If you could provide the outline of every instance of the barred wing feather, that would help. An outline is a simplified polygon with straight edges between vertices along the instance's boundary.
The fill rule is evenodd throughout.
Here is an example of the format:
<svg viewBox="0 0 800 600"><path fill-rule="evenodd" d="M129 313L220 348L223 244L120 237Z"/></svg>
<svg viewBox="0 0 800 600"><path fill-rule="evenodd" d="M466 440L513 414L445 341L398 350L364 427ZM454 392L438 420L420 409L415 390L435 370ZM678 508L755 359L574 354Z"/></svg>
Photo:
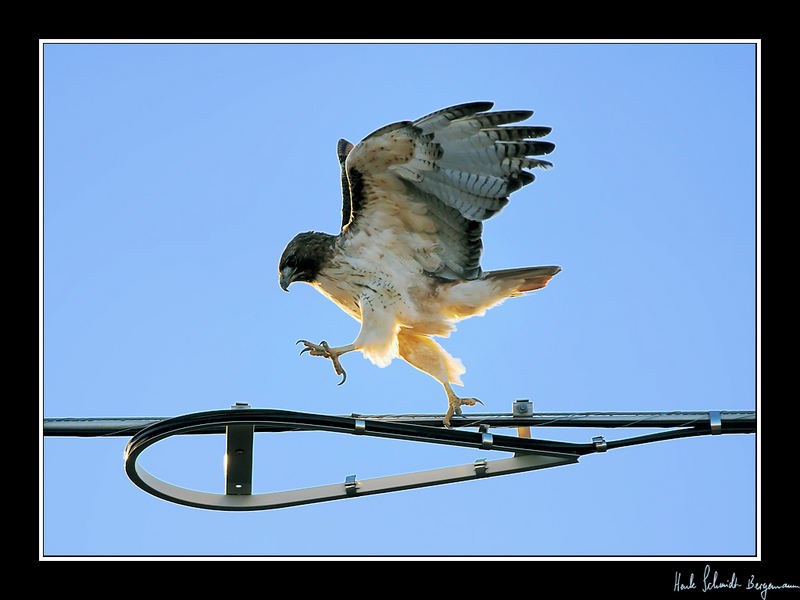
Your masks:
<svg viewBox="0 0 800 600"><path fill-rule="evenodd" d="M488 112L494 104L488 102L474 102L442 109L413 121L402 121L385 126L367 136L355 147L341 139L337 149L342 167L343 202L343 230L353 234L371 228L393 228L395 235L390 251L417 261L425 273L449 280L477 279L483 274L480 267L482 222L498 213L507 203L510 194L533 181L535 176L526 169L552 167L551 163L536 157L551 153L555 144L537 139L550 133L550 127L517 125L505 126L528 119L533 113L526 110Z"/></svg>

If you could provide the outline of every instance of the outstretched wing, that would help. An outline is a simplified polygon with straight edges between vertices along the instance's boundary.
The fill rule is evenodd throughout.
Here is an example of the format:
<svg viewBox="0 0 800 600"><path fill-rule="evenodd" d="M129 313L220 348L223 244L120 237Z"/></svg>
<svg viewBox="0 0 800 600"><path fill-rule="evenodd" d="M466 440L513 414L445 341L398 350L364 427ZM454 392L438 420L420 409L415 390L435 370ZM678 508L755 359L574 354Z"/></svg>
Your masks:
<svg viewBox="0 0 800 600"><path fill-rule="evenodd" d="M403 121L386 126L370 134L351 150L343 139L338 146L340 161L346 156L343 173L343 235L369 234L373 244L383 244L392 255L417 261L424 272L449 280L475 279L482 275L480 266L482 222L494 215L505 206L511 193L534 180L534 175L525 169L551 167L552 163L531 157L551 153L554 143L536 140L552 131L547 127L523 126L503 126L525 120L534 113L524 110L488 112L494 104L488 102L474 102L440 110L413 121Z"/></svg>
<svg viewBox="0 0 800 600"><path fill-rule="evenodd" d="M343 202L342 207L342 227L348 224L351 218L352 213L351 202L351 197L346 168L345 164L347 156L354 146L345 139L339 139L337 146L337 156L340 166L341 177L342 197Z"/></svg>

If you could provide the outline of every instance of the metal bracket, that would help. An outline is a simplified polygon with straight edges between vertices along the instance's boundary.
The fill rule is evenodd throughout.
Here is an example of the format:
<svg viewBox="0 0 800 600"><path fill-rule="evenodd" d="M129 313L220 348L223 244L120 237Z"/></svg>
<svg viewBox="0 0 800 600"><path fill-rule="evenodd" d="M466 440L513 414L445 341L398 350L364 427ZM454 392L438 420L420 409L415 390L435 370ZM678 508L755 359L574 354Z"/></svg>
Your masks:
<svg viewBox="0 0 800 600"><path fill-rule="evenodd" d="M527 399L516 399L512 405L512 415L515 417L533 417L533 403ZM530 438L531 436L530 426L520 426L516 428L518 437Z"/></svg>
<svg viewBox="0 0 800 600"><path fill-rule="evenodd" d="M243 495L252 494L252 474L254 426L250 424L231 424L226 426L225 485L226 494ZM232 410L250 409L249 404L237 403L232 406Z"/></svg>

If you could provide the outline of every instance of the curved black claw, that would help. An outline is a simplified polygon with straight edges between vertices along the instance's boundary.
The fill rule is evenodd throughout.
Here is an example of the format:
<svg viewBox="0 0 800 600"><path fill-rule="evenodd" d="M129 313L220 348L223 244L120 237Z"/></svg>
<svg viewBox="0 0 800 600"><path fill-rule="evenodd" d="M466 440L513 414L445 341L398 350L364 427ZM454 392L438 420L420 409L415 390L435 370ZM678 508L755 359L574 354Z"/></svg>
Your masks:
<svg viewBox="0 0 800 600"><path fill-rule="evenodd" d="M305 344L305 348L301 350L299 355L301 355L306 352L310 351L312 346L315 346L306 340L302 339L301 339L296 342L296 346L297 345L301 343Z"/></svg>
<svg viewBox="0 0 800 600"><path fill-rule="evenodd" d="M342 379L337 385L337 386L341 385L345 382L347 377L346 372L339 362L338 355L332 353L329 346L326 341L320 341L320 346L325 350L326 355L332 362L336 373L342 375Z"/></svg>

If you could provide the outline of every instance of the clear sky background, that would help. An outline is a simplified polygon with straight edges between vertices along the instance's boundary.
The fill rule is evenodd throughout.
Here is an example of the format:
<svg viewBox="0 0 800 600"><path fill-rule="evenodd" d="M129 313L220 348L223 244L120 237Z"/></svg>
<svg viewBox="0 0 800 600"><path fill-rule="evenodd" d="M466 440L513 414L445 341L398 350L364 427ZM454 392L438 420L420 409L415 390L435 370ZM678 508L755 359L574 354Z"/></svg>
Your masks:
<svg viewBox="0 0 800 600"><path fill-rule="evenodd" d="M552 126L554 168L514 195L503 212L484 224L484 269L556 264L564 269L546 288L464 322L442 345L466 364L463 395L480 397L486 405L465 412L509 412L515 398L530 398L540 412L609 411L756 410L755 46L740 44L48 44L43 47L44 415L48 417L168 417L246 402L255 407L335 414L443 413L446 407L440 384L399 360L382 370L355 353L342 358L349 377L341 388L329 361L298 355L297 338L345 345L356 337L359 325L309 286L294 284L289 295L278 287L277 262L286 243L301 230L339 231L341 202L335 144L341 136L355 143L378 127L463 102L491 99L497 109L533 109L532 124ZM43 438L43 551L45 555L574 555L745 556L756 553L756 435L724 435L662 442L587 456L575 465L456 484L271 511L221 512L185 507L155 498L135 487L122 470L126 438ZM341 482L350 473L361 479L509 456L460 448L320 433L257 434L253 486L256 493ZM148 450L140 460L151 473L178 485L222 493L224 436L175 437ZM631 431L543 429L533 436L584 442L601 433L611 440ZM709 534L709 518L726 525Z"/></svg>

